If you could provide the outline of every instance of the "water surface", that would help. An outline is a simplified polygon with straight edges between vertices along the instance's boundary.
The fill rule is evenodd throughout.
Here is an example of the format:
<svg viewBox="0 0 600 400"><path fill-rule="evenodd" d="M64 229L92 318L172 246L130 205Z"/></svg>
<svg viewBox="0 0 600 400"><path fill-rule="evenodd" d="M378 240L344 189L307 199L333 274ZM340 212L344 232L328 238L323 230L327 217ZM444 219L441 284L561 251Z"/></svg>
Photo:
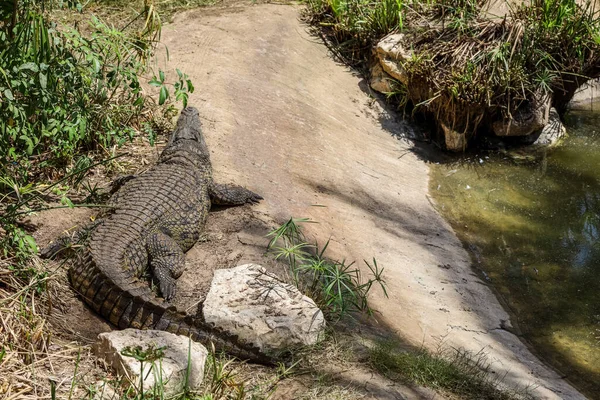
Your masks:
<svg viewBox="0 0 600 400"><path fill-rule="evenodd" d="M569 138L558 148L533 154L512 155L493 153L484 153L467 156L458 161L434 166L432 170L431 190L442 213L450 222L473 257L475 265L503 299L525 340L533 345L537 353L592 398L600 398L600 112L580 111L573 110L565 117Z"/></svg>

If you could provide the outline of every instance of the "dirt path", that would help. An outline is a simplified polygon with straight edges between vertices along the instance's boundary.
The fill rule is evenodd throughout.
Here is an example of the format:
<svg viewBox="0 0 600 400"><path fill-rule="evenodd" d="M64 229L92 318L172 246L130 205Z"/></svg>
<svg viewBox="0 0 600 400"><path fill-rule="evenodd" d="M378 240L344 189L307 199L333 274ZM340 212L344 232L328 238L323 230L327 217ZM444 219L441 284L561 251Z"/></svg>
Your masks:
<svg viewBox="0 0 600 400"><path fill-rule="evenodd" d="M163 30L163 41L168 47L172 65L176 65L189 74L197 88L189 103L199 108L218 180L246 185L266 197L256 211L281 222L290 217L309 217L320 223L309 226L311 235L323 242L330 236L332 254L341 258L361 260L376 257L379 264L385 267L390 298L386 301L380 294L373 297L374 306L382 312L382 323L408 341L433 348L441 343L488 354L494 371L510 385L529 386L531 392L539 398L574 399L583 397L555 373L542 365L512 333L509 318L486 285L471 271L469 258L450 228L435 211L428 199L428 166L411 151L409 145L392 137L389 130L383 130L377 108L361 88L365 86L361 78L331 59L325 47L298 20L298 8L284 5L253 5L220 11L216 9L194 11L180 16ZM386 121L386 128L394 130L402 127Z"/></svg>

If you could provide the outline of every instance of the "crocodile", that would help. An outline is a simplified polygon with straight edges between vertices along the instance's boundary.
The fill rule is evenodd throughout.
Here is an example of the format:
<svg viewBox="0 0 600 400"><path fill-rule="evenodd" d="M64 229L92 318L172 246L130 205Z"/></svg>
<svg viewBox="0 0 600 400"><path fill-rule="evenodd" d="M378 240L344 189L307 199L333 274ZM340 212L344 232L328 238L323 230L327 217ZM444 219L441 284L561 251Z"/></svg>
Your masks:
<svg viewBox="0 0 600 400"><path fill-rule="evenodd" d="M211 205L240 205L259 202L263 197L241 186L218 184L213 181L209 152L202 133L198 110L188 106L182 111L168 143L160 155L157 164L142 174L119 179L113 185L112 195L108 203L109 211L100 216L89 226L82 228L73 235L64 235L42 251L42 257L53 257L66 248L75 249L70 243L83 242L68 270L72 287L89 307L119 328L155 329L190 336L192 340L207 344L212 343L217 350L226 352L239 358L265 364L275 364L275 359L253 346L204 322L203 318L179 311L168 303L175 294L176 280L184 271L184 253L198 241L204 228ZM152 290L148 278L148 272L156 282L164 300L160 299Z"/></svg>

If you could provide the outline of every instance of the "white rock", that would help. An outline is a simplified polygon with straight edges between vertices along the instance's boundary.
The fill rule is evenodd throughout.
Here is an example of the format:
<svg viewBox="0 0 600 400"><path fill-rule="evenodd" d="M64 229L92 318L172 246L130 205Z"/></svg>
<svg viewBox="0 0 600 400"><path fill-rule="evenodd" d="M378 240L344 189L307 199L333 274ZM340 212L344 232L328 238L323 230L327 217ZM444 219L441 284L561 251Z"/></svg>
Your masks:
<svg viewBox="0 0 600 400"><path fill-rule="evenodd" d="M206 321L255 345L264 351L280 350L301 345L308 345L316 343L325 326L325 320L322 312L310 298L301 294L296 287L284 283L266 272L261 265L247 264L229 269L216 270L209 292L203 305L203 313Z"/></svg>
<svg viewBox="0 0 600 400"><path fill-rule="evenodd" d="M406 71L403 66L403 62L411 58L413 53L402 45L404 38L404 34L392 34L383 38L376 46L376 54L380 64L385 72L394 78L406 85L408 85L408 76Z"/></svg>
<svg viewBox="0 0 600 400"><path fill-rule="evenodd" d="M188 366L188 351L190 356L190 369L187 381L187 387L192 390L199 389L203 379L205 362L208 352L205 347L198 343L191 341L186 337L162 331L148 330L127 329L119 331L114 331L100 334L96 352L98 356L104 358L115 370L119 374L127 377L135 385L139 385L140 375L144 376L144 391L152 389L156 382L163 381L165 395L171 395L181 392L184 388ZM139 345L143 351L152 346L156 349L163 348L163 357L152 364L148 362L143 362L143 372L140 368L141 362L132 357L125 356L120 353L128 346L133 348Z"/></svg>

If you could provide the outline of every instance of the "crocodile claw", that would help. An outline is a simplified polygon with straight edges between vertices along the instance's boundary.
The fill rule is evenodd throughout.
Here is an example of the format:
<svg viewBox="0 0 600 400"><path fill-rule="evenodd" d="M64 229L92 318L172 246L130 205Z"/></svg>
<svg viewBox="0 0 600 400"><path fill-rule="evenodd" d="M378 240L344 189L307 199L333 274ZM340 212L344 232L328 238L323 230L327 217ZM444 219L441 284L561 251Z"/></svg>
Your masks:
<svg viewBox="0 0 600 400"><path fill-rule="evenodd" d="M256 204L260 202L260 200L261 200L265 199L261 196L253 192L249 191L249 195L246 201L248 203L252 204Z"/></svg>
<svg viewBox="0 0 600 400"><path fill-rule="evenodd" d="M163 297L166 301L169 301L174 297L175 293L175 283L170 281L168 281L162 280L159 285L160 291Z"/></svg>

